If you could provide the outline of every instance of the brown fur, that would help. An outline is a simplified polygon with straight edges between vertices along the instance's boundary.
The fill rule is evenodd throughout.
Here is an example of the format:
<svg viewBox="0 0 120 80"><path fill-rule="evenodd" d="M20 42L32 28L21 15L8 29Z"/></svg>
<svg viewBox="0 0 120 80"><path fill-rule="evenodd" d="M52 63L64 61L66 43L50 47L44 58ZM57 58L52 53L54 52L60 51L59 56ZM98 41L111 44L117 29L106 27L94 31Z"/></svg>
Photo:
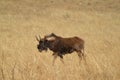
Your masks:
<svg viewBox="0 0 120 80"><path fill-rule="evenodd" d="M84 40L80 39L82 38L77 37L63 38L54 34L53 32L52 34L45 36L45 39L52 37L56 38L53 40L52 39L52 44L50 40L48 42L48 46L49 44L48 48L54 52L54 54L58 54L57 55L61 57L59 58L63 58L62 54L63 55L65 54L72 53L74 51L76 51L77 52L79 57L81 58L84 57ZM51 47L52 46L54 47Z"/></svg>

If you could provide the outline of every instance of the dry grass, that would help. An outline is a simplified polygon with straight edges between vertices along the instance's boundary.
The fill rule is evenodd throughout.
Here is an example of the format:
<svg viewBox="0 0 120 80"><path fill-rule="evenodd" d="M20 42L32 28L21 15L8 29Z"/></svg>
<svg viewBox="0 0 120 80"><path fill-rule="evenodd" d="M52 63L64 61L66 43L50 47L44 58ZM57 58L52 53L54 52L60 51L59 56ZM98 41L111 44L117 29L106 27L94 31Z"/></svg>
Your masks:
<svg viewBox="0 0 120 80"><path fill-rule="evenodd" d="M120 2L119 0L0 0L0 80L120 80L120 57L119 59L120 54L119 50L120 50ZM39 53L36 47L38 43L35 39L35 35L39 35L43 36L52 32L53 32L59 35L66 37L74 36L78 36L84 39L86 43L85 44L85 52L87 55L87 64L85 64L83 60L80 64L77 54L73 53L69 55L64 56L64 60L65 64L62 64L58 57L54 66L52 66L52 61L53 59L51 51Z"/></svg>

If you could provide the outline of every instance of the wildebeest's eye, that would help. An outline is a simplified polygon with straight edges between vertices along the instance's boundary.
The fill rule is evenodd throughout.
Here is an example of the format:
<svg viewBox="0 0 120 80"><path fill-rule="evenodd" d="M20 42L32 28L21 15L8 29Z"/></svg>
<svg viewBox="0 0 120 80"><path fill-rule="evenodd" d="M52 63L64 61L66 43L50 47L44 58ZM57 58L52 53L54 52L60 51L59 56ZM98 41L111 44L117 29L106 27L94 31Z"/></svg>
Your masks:
<svg viewBox="0 0 120 80"><path fill-rule="evenodd" d="M44 41L39 41L39 45L40 44L44 43Z"/></svg>
<svg viewBox="0 0 120 80"><path fill-rule="evenodd" d="M40 43L42 42L44 41L40 41Z"/></svg>

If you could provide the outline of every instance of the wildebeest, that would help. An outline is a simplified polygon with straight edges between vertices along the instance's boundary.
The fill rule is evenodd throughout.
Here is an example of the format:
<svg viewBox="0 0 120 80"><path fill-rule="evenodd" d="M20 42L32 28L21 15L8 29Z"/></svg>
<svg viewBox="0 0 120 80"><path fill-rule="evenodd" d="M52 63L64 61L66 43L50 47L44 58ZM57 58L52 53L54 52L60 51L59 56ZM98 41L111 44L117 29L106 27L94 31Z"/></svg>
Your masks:
<svg viewBox="0 0 120 80"><path fill-rule="evenodd" d="M43 38L41 39L40 37L40 41L36 36L37 41L39 41L39 45L38 43L37 47L40 52L44 50L51 49L49 50L53 51L53 55L54 57L53 64L54 62L58 55L63 63L63 55L68 54L69 54L75 51L76 52L77 52L79 57L82 59L82 56L85 60L84 55L84 42L85 44L84 40L78 37L63 38L63 37L58 36L53 33L49 34L51 35L47 35Z"/></svg>

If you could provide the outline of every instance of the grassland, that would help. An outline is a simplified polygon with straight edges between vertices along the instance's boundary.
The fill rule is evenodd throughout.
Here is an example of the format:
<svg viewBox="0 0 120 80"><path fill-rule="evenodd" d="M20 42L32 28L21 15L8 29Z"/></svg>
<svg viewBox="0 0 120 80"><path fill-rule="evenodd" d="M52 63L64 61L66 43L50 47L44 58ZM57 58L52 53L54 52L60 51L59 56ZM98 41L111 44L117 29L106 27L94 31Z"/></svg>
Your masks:
<svg viewBox="0 0 120 80"><path fill-rule="evenodd" d="M0 80L120 80L120 23L120 0L0 0ZM58 57L53 67L52 63L53 57L51 51L39 53L36 47L38 43L35 38L35 35L39 35L42 37L47 34L51 34L49 33L53 32L58 35L65 37L78 36L85 40L85 49L87 64L85 64L83 60L80 64L79 59L76 53L69 54L64 56L64 60L65 64L62 64Z"/></svg>

